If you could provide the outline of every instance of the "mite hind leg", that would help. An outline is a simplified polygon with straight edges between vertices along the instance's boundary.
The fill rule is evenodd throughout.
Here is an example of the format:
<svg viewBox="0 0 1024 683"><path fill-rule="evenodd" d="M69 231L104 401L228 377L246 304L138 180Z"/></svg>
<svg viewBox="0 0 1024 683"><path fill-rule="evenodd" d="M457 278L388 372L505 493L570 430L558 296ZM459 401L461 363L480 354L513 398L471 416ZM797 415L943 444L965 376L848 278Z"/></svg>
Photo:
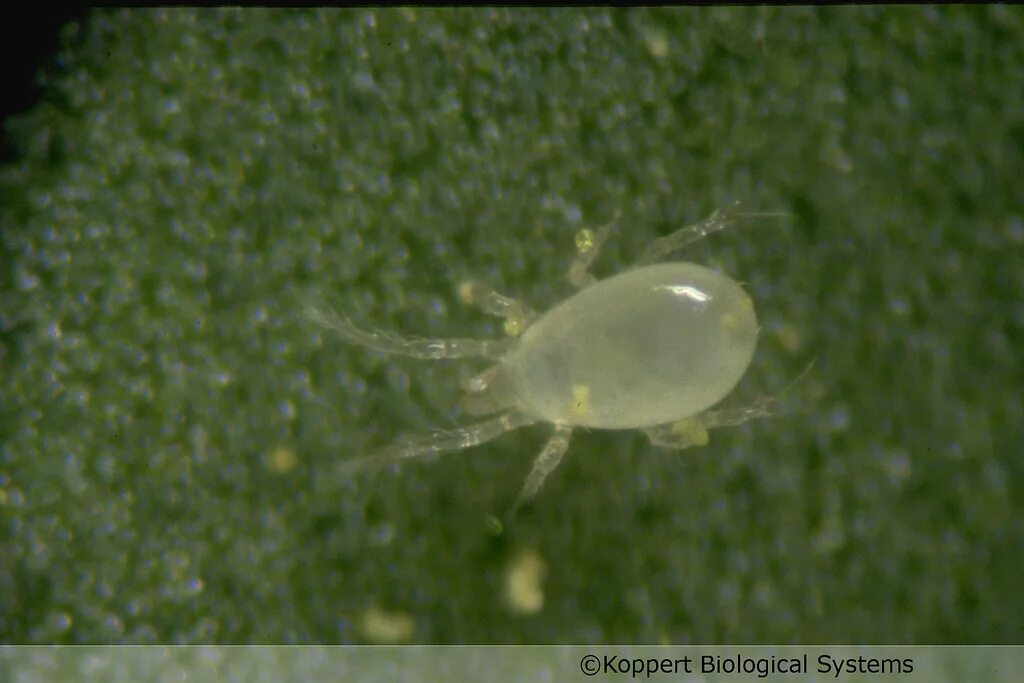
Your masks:
<svg viewBox="0 0 1024 683"><path fill-rule="evenodd" d="M589 273L589 268L596 259L612 231L614 225L619 219L620 213L617 209L612 220L607 224L595 230L586 228L578 232L575 237L575 242L577 253L570 264L567 273L567 278L575 287L582 289L595 282L596 278Z"/></svg>
<svg viewBox="0 0 1024 683"><path fill-rule="evenodd" d="M666 448L680 450L695 446L703 446L709 442L709 430L726 426L736 426L751 420L771 415L770 406L776 400L771 397L764 397L749 405L739 408L711 410L672 422L649 427L643 430L652 444Z"/></svg>
<svg viewBox="0 0 1024 683"><path fill-rule="evenodd" d="M752 420L772 415L774 406L784 394L803 379L813 368L816 361L812 360L793 380L774 396L762 396L748 405L734 408L713 409L673 422L645 428L644 431L652 444L666 448L681 450L689 447L706 445L709 440L708 431L719 427L736 426Z"/></svg>
<svg viewBox="0 0 1024 683"><path fill-rule="evenodd" d="M486 313L495 316L504 318L504 331L511 337L517 336L536 317L536 313L525 304L516 299L503 295L476 281L468 281L461 283L458 290L459 298L466 304L476 306Z"/></svg>

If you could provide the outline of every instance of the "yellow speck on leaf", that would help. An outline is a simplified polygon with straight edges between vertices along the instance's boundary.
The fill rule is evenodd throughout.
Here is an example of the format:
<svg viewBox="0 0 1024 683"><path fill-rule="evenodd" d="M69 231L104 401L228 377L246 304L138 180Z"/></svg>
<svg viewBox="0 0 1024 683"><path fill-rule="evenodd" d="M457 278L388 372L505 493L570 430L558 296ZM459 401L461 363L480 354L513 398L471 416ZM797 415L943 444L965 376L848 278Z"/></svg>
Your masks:
<svg viewBox="0 0 1024 683"><path fill-rule="evenodd" d="M297 463L297 457L293 450L283 446L278 446L271 452L269 460L269 467L275 472L281 474L285 474L291 471Z"/></svg>
<svg viewBox="0 0 1024 683"><path fill-rule="evenodd" d="M651 31L645 38L645 45L650 55L655 58L660 60L665 58L668 54L669 50L669 43L665 35L659 31Z"/></svg>
<svg viewBox="0 0 1024 683"><path fill-rule="evenodd" d="M546 564L538 552L532 549L526 549L517 554L507 567L505 578L505 601L511 611L522 615L536 614L543 608L544 598L542 583L547 570Z"/></svg>
<svg viewBox="0 0 1024 683"><path fill-rule="evenodd" d="M799 331L793 326L787 323L784 323L774 330L774 335L785 350L792 353L800 349L802 342Z"/></svg>
<svg viewBox="0 0 1024 683"><path fill-rule="evenodd" d="M362 632L369 641L376 643L400 643L407 642L413 635L415 626L412 616L402 612L387 612L376 606L372 606L363 613L361 623Z"/></svg>

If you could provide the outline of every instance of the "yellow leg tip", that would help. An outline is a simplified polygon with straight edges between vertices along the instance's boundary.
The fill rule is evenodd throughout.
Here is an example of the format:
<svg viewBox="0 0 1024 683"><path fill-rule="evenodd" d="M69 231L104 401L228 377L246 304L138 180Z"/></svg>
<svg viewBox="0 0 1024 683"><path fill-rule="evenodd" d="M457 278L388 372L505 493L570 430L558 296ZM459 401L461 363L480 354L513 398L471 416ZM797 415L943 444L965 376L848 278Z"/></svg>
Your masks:
<svg viewBox="0 0 1024 683"><path fill-rule="evenodd" d="M514 317L510 317L505 320L503 327L505 333L509 336L514 337L519 335L522 332L523 322L520 316L516 316Z"/></svg>
<svg viewBox="0 0 1024 683"><path fill-rule="evenodd" d="M460 300L466 305L473 303L477 287L476 283L470 281L466 281L459 284L457 293Z"/></svg>
<svg viewBox="0 0 1024 683"><path fill-rule="evenodd" d="M679 436L681 441L686 441L689 445L700 446L705 446L709 441L709 436L708 431L705 426L696 420L690 418L677 421L672 427L672 433Z"/></svg>
<svg viewBox="0 0 1024 683"><path fill-rule="evenodd" d="M586 253L592 250L595 246L596 238L593 231L585 228L577 232L575 236L575 246L580 253Z"/></svg>

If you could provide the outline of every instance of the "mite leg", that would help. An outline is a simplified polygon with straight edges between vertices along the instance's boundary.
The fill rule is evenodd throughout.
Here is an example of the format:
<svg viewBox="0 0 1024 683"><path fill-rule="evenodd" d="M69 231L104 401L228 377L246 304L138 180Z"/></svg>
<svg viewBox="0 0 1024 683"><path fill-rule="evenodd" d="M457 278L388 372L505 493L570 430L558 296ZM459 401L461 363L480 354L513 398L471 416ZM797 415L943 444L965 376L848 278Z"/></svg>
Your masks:
<svg viewBox="0 0 1024 683"><path fill-rule="evenodd" d="M635 266L647 265L659 261L674 252L684 248L714 233L733 226L737 219L769 217L782 217L790 215L782 212L763 212L759 213L737 212L730 209L717 210L708 218L698 223L684 227L672 233L654 240L633 264Z"/></svg>
<svg viewBox="0 0 1024 683"><path fill-rule="evenodd" d="M511 337L517 336L537 315L526 305L516 299L502 295L480 283L475 281L469 281L461 284L458 291L459 297L464 303L478 307L486 313L505 319L504 330Z"/></svg>
<svg viewBox="0 0 1024 683"><path fill-rule="evenodd" d="M671 449L684 449L689 447L706 445L709 439L708 430L720 427L740 425L751 420L769 416L773 413L774 404L796 384L802 380L813 368L815 361L811 361L790 383L774 396L763 396L746 406L705 411L696 415L673 422L646 428L644 430L652 444Z"/></svg>
<svg viewBox="0 0 1024 683"><path fill-rule="evenodd" d="M708 431L714 428L739 425L750 420L771 415L770 408L773 398L765 397L747 406L738 408L711 410L673 422L645 428L644 431L652 444L666 448L680 450L694 446L702 446L707 444L709 440Z"/></svg>
<svg viewBox="0 0 1024 683"><path fill-rule="evenodd" d="M568 447L573 427L566 425L556 425L554 433L535 460L531 470L517 499L513 509L517 510L523 504L529 501L536 495L546 478L558 465Z"/></svg>
<svg viewBox="0 0 1024 683"><path fill-rule="evenodd" d="M389 464L422 455L460 450L491 441L507 432L533 423L534 419L522 413L510 412L491 419L457 429L440 431L399 441L367 456L345 461L338 466L342 475L350 475L366 471L372 471Z"/></svg>
<svg viewBox="0 0 1024 683"><path fill-rule="evenodd" d="M617 209L615 214L610 222L596 230L584 229L577 233L575 239L577 254L569 265L567 277L576 288L583 289L597 280L589 272L589 268L596 259L601 249L611 233L612 227L618 220L620 213Z"/></svg>
<svg viewBox="0 0 1024 683"><path fill-rule="evenodd" d="M385 353L423 359L450 359L470 357L482 357L499 360L509 348L508 340L446 339L428 339L403 337L389 332L378 330L364 330L355 326L350 320L325 305L309 305L306 309L306 316L315 323L332 330L347 342Z"/></svg>

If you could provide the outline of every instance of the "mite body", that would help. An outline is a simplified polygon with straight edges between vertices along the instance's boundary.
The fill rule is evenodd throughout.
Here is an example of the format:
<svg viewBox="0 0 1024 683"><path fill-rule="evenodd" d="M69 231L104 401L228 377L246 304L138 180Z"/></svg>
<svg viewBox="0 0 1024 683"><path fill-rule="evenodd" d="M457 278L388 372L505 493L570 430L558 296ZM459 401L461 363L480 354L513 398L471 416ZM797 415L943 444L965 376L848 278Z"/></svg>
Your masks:
<svg viewBox="0 0 1024 683"><path fill-rule="evenodd" d="M505 328L513 338L497 340L404 338L390 333L363 330L327 307L309 307L309 316L352 343L389 353L427 359L487 357L496 363L464 384L463 404L467 413L493 417L461 428L400 441L368 456L345 462L347 471L425 454L467 448L495 438L512 429L538 422L552 423L555 431L536 459L515 505L531 499L567 450L572 428L642 429L656 446L678 449L707 443L710 428L736 424L767 414L768 399L740 409L713 409L739 382L751 362L759 333L753 302L740 285L722 273L697 264L682 262L657 263L670 253L726 227L737 218L771 214L714 213L709 219L656 240L626 271L597 282L587 271L608 235L608 228L577 234L578 253L568 269L568 279L580 290L539 317L524 304L472 282L460 287L461 299L505 320Z"/></svg>
<svg viewBox="0 0 1024 683"><path fill-rule="evenodd" d="M741 379L755 351L758 328L752 301L738 284L720 273L692 263L665 263L634 269L593 284L558 305L530 324L496 370L508 379L496 385L509 387L508 406L547 422L596 428L621 429L650 427L700 413L723 399Z"/></svg>

